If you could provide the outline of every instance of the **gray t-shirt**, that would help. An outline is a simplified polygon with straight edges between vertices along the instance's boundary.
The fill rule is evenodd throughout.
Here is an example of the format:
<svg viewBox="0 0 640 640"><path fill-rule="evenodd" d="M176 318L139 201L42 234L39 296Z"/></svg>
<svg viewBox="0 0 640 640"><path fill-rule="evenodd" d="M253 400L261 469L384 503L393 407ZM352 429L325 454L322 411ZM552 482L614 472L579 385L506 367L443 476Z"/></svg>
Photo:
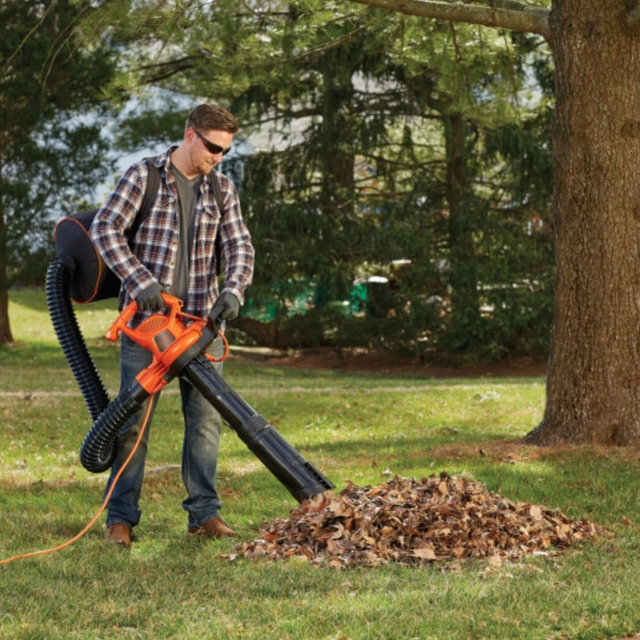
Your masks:
<svg viewBox="0 0 640 640"><path fill-rule="evenodd" d="M175 178L178 195L179 233L179 243L173 282L171 294L186 302L188 294L190 257L194 234L195 212L195 205L202 180L202 175L192 179L187 178L173 165L172 170Z"/></svg>

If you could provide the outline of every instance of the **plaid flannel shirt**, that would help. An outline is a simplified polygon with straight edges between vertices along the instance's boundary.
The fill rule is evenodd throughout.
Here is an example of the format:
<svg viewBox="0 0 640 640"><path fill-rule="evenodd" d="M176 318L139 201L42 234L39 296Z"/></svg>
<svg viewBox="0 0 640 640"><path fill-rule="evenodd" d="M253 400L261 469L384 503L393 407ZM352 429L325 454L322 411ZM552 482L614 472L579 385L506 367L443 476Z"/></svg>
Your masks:
<svg viewBox="0 0 640 640"><path fill-rule="evenodd" d="M171 292L178 246L178 196L170 159L173 147L156 158L154 164L160 169L161 179L156 199L147 217L138 230L130 248L124 233L133 224L141 205L147 181L148 169L145 161L138 162L128 169L96 216L90 230L91 238L108 267L121 279L123 285L120 295L120 308L127 305L155 280L167 292ZM252 281L254 262L254 250L249 232L242 217L238 195L234 184L223 174L218 174L224 205L224 215L219 211L209 177L204 176L195 205L194 236L190 259L188 298L183 308L183 312L203 318L207 316L219 294L216 272L215 239L220 226L221 247L225 265L225 279L223 291L232 292L243 304L245 291ZM134 327L154 312L150 311L138 311L130 324Z"/></svg>

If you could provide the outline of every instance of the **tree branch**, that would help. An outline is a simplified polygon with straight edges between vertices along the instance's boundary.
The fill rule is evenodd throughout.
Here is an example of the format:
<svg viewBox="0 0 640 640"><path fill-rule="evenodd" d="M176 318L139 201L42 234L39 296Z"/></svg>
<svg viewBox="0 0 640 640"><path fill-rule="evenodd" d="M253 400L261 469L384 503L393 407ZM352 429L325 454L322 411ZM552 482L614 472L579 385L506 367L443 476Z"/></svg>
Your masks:
<svg viewBox="0 0 640 640"><path fill-rule="evenodd" d="M359 34L367 29L367 25L362 25L344 36L338 39L300 54L289 59L289 62L294 62L313 56L324 53L340 46L346 42L352 39Z"/></svg>
<svg viewBox="0 0 640 640"><path fill-rule="evenodd" d="M516 31L535 33L549 39L549 26L548 22L549 10L543 7L530 5L514 0L482 0L486 6L471 5L460 2L455 2L431 0L348 0L357 3L400 12L409 15L413 15L427 18L475 24L492 27L500 27Z"/></svg>

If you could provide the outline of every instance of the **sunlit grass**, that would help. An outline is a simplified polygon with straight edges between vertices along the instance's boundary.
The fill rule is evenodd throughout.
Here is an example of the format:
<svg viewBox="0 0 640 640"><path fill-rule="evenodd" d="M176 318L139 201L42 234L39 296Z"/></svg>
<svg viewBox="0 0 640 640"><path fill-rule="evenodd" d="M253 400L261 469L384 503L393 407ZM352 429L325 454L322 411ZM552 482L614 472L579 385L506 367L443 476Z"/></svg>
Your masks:
<svg viewBox="0 0 640 640"><path fill-rule="evenodd" d="M485 561L437 564L416 568L389 565L373 569L354 567L339 572L296 560L272 563L220 557L233 551L234 540L205 543L187 540L180 466L182 431L179 397L172 383L162 395L153 427L142 499L143 517L130 552L112 548L104 542L103 519L84 538L61 552L0 566L0 639L216 638L329 640L570 639L596 640L625 637L640 632L640 566L636 560L640 545L640 456L635 450L574 447L541 449L522 445L519 440L542 419L545 386L543 379L429 379L417 376L356 375L335 371L292 371L232 357L225 365L227 379L295 448L333 480L338 491L349 481L362 485L382 483L395 474L413 478L434 473L467 474L508 498L559 508L571 517L592 519L616 534L565 552L534 557L496 567ZM0 351L0 559L62 543L83 528L101 504L105 475L92 475L80 467L77 451L91 423L85 406L50 328L42 292L11 292L12 328L20 344ZM257 537L261 522L287 516L296 502L230 429L223 430L218 487L224 503L223 514L246 542ZM117 387L118 351L101 337L117 312L105 303L105 308L78 307L79 319L101 372L114 394Z"/></svg>

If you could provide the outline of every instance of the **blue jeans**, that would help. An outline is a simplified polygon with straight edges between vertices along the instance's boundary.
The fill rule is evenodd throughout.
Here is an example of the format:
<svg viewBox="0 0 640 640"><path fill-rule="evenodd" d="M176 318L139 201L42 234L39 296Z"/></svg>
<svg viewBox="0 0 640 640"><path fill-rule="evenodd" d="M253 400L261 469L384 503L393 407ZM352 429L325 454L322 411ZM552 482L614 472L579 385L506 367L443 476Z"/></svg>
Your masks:
<svg viewBox="0 0 640 640"><path fill-rule="evenodd" d="M187 492L183 507L188 513L188 527L200 526L217 515L222 505L215 488L221 423L219 414L187 380L179 379L185 430L182 459L182 479ZM119 479L107 506L107 526L116 523L125 523L133 527L139 523L141 515L139 501L142 489L146 456L152 418L160 393L154 396L154 405L143 437L134 456ZM151 364L152 354L126 336L122 336L120 369L121 377L120 390L129 389L139 372ZM135 444L146 413L148 400L141 411L131 418L119 434L116 459L105 492L109 490L113 480ZM218 338L208 350L217 358L221 357L223 350L222 341ZM216 367L221 374L223 364L215 363Z"/></svg>

